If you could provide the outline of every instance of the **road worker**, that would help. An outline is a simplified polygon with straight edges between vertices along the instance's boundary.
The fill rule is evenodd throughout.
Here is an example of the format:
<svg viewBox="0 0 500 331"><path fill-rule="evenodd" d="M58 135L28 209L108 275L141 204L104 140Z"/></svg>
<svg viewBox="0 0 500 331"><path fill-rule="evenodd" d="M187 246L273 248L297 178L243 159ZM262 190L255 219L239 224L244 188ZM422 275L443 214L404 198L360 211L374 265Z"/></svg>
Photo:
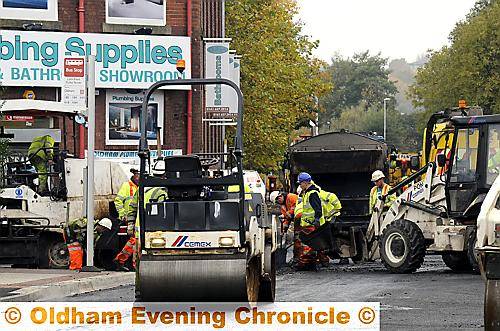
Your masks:
<svg viewBox="0 0 500 331"><path fill-rule="evenodd" d="M48 189L47 185L48 179L48 175L49 165L52 164L54 155L54 147L55 141L51 136L47 134L47 135L35 137L32 141L29 147L28 151L28 155L30 162L35 168L37 172L42 175L38 175L39 183L38 192L41 194L45 194Z"/></svg>
<svg viewBox="0 0 500 331"><path fill-rule="evenodd" d="M489 139L488 144L489 148L488 149L488 159L487 168L488 172L487 177L487 183L492 184L495 180L498 175L500 168L500 132L496 129L492 129Z"/></svg>
<svg viewBox="0 0 500 331"><path fill-rule="evenodd" d="M132 177L127 182L123 183L114 201L117 212L118 212L119 218L122 222L127 223L127 216L130 203L138 189L139 177L139 171L135 169L131 169ZM129 239L123 248L117 255L113 261L116 270L121 271L125 271L129 270L125 266L127 260L135 255L136 238L133 232ZM133 260L132 265L135 269L135 261Z"/></svg>
<svg viewBox="0 0 500 331"><path fill-rule="evenodd" d="M283 225L283 231L285 234L292 223L294 219L294 215L297 202L298 198L298 195L292 193L288 193L284 192L275 191L270 193L270 200L280 206L280 211L282 215L284 220Z"/></svg>
<svg viewBox="0 0 500 331"><path fill-rule="evenodd" d="M302 214L303 207L302 200L302 195L301 197L302 190L299 185L297 189L297 201L296 206L294 212L294 232L293 251L293 255L292 266L297 267L299 261L299 257L301 256L303 250L302 247L302 243L300 240L299 236L301 228L300 225L300 221Z"/></svg>
<svg viewBox="0 0 500 331"><path fill-rule="evenodd" d="M82 268L83 260L83 247L86 247L87 219L85 218L79 218L68 222L67 233L67 244L70 260L69 270L79 270ZM98 241L102 234L112 229L112 221L108 218L103 218L100 220L95 220L94 233L94 246Z"/></svg>
<svg viewBox="0 0 500 331"><path fill-rule="evenodd" d="M139 190L137 190L134 195L130 202L127 212L127 232L129 236L132 236L136 239L135 246L134 256L136 257L140 249L141 245L139 240L140 236L140 226L138 209L139 205ZM154 187L150 188L146 188L144 194L144 206L150 202L159 202L166 201L168 198L167 190L162 187ZM153 166L153 175L157 177L163 177L165 174L165 168L160 166ZM135 266L135 258L134 259L134 268Z"/></svg>
<svg viewBox="0 0 500 331"><path fill-rule="evenodd" d="M342 206L340 201L334 193L328 192L323 190L313 182L311 176L307 173L301 173L298 178L298 182L302 191L302 215L300 223L301 232L305 234L310 234L326 223L333 222L340 213ZM300 256L298 266L299 270L305 264L305 269L309 269L312 263L311 260L315 254L315 262L319 263L323 266L327 266L331 262L325 251L318 251L314 253L313 249L302 243L302 253Z"/></svg>
<svg viewBox="0 0 500 331"><path fill-rule="evenodd" d="M122 184L118 193L114 200L114 203L119 216L119 219L126 222L126 218L128 206L129 206L130 202L138 188L139 176L139 171L135 169L131 169L130 171L132 175L130 179Z"/></svg>
<svg viewBox="0 0 500 331"><path fill-rule="evenodd" d="M369 213L372 214L377 201L377 199L381 198L382 196L386 196L390 189L391 191L391 186L384 182L386 177L382 171L376 170L372 175L371 181L374 183L374 187L372 188L370 192L369 209ZM388 208L391 206L392 202L396 200L396 196L393 194L386 197L386 201L383 208Z"/></svg>
<svg viewBox="0 0 500 331"><path fill-rule="evenodd" d="M300 219L300 232L306 234L310 234L326 222L323 212L323 204L320 197L320 189L312 183L312 177L307 173L304 172L299 174L297 182L302 190L301 196L302 200L301 204L302 211ZM296 268L299 270L317 270L317 254L312 248L301 242L301 251Z"/></svg>

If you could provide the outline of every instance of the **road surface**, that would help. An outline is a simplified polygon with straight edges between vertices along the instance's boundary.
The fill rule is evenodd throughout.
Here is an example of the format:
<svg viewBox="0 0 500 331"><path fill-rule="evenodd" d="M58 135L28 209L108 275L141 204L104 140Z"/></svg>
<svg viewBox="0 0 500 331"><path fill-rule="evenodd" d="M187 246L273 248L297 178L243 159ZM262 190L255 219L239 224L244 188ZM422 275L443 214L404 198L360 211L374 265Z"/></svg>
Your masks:
<svg viewBox="0 0 500 331"><path fill-rule="evenodd" d="M277 281L277 301L377 301L381 303L381 322L382 330L483 330L483 309L484 285L480 275L454 274L443 264L439 256L431 256L426 258L425 264L417 273L409 275L395 275L387 273L380 263L368 263L357 265L339 266L334 264L317 272L294 272L289 268L282 269L279 273ZM123 286L116 289L60 299L66 301L134 301L134 288L130 286Z"/></svg>

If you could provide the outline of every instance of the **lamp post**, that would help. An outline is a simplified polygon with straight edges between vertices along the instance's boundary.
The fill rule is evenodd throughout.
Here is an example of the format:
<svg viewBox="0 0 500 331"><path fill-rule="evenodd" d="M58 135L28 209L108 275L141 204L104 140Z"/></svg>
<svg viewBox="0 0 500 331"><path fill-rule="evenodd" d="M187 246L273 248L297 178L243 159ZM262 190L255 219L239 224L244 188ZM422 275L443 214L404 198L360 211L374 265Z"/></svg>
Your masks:
<svg viewBox="0 0 500 331"><path fill-rule="evenodd" d="M386 143L387 139L387 135L386 137L387 131L387 102L391 100L390 98L386 98L383 100L384 108L384 121L383 134L384 140Z"/></svg>

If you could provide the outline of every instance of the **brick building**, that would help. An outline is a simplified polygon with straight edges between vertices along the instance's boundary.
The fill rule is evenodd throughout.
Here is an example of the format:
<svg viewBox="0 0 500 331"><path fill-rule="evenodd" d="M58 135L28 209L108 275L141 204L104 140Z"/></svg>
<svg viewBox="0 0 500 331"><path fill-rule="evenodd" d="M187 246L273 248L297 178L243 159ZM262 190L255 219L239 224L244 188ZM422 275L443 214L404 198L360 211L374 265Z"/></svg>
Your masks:
<svg viewBox="0 0 500 331"><path fill-rule="evenodd" d="M43 8L14 8L0 7L1 49L0 65L5 74L11 73L12 77L3 80L5 99L21 99L27 91L33 91L37 100L61 101L64 97L59 83L42 81L20 74L28 61L45 60L50 63L50 54L57 49L63 57L83 54L67 53L69 44L74 46L79 43L70 38L81 36L93 53L103 46L101 64L97 53L96 74L101 81L96 82L96 150L137 150L138 102L134 98L141 95L143 90L151 84L147 79L155 79L161 76L176 79L175 60L182 55L191 69L189 75L193 78L203 77L203 37L223 37L223 0L40 0ZM178 89L158 92L152 112L154 119L148 125L148 137L154 138L154 127L158 126L162 128L163 149L178 149L188 153L188 98L192 101L192 152L202 151L203 91L198 87L190 91ZM67 149L80 154L78 132L73 131L74 125L71 118L52 120L47 120L46 116L36 114L30 121L17 121L2 119L2 125L9 129L26 130L36 128L66 129L65 141ZM135 73L144 74L146 81L137 83L113 82L124 77L132 77ZM116 70L107 70L102 60L108 60L109 68L121 64ZM121 51L120 59L113 53L115 49ZM141 70L151 67L150 76ZM37 45L30 45L34 39L39 40ZM155 54L168 57L167 61L159 56ZM151 63L145 64L151 55ZM28 141L18 141L25 145ZM137 63L128 63L135 59ZM66 53L61 53L64 46Z"/></svg>

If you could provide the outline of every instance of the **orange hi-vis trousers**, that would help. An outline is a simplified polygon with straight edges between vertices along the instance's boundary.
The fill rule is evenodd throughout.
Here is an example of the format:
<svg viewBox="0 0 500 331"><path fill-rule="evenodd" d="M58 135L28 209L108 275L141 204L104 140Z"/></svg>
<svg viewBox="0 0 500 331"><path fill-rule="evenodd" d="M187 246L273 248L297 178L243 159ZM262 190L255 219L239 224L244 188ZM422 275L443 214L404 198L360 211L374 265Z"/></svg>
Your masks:
<svg viewBox="0 0 500 331"><path fill-rule="evenodd" d="M130 238L122 249L120 253L119 252L115 258L116 262L117 261L123 266L130 257L135 255L136 238L134 237L130 237ZM132 262L135 269L135 260L134 257Z"/></svg>
<svg viewBox="0 0 500 331"><path fill-rule="evenodd" d="M81 270L83 263L83 254L84 256L82 245L78 242L73 242L69 244L67 244L68 252L69 252L70 264L69 269L72 270Z"/></svg>
<svg viewBox="0 0 500 331"><path fill-rule="evenodd" d="M329 263L329 258L324 251L317 251L301 242L298 235L294 244L294 254L296 253L298 257L297 260L297 266L302 267L309 265L313 265L317 263ZM308 226L306 227L299 227L299 231L306 233L311 233L317 229L313 226Z"/></svg>
<svg viewBox="0 0 500 331"><path fill-rule="evenodd" d="M314 250L310 247L301 242L299 238L299 243L297 244L298 248L298 266L302 267L307 265L311 265L316 263L316 255ZM305 227L300 227L299 231L306 233L310 233L314 231L316 227L312 226L309 226Z"/></svg>

